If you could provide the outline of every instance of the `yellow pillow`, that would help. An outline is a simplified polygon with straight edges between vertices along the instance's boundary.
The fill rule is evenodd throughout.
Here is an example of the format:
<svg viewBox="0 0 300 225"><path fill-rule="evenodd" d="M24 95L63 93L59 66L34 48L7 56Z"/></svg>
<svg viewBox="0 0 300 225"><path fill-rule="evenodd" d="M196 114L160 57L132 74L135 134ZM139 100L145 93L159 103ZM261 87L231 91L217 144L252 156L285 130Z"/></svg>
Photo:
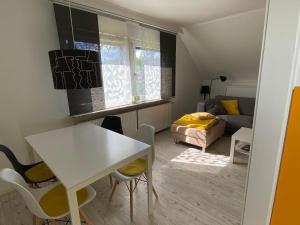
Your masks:
<svg viewBox="0 0 300 225"><path fill-rule="evenodd" d="M229 115L240 115L239 109L238 106L238 100L222 100L221 103L222 105L225 109Z"/></svg>
<svg viewBox="0 0 300 225"><path fill-rule="evenodd" d="M190 114L200 120L215 119L215 116L207 112L198 112Z"/></svg>

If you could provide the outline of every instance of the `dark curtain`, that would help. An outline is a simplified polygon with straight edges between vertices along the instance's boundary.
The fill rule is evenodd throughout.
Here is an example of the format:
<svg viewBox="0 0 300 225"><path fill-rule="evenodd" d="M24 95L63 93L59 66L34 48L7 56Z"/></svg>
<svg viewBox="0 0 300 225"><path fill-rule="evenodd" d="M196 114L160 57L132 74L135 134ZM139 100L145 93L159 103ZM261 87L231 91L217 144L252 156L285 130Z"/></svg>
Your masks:
<svg viewBox="0 0 300 225"><path fill-rule="evenodd" d="M176 35L160 31L160 40L161 62L161 88L162 98L167 98L176 96L175 95L175 86L176 58Z"/></svg>
<svg viewBox="0 0 300 225"><path fill-rule="evenodd" d="M74 38L76 45L73 44L72 30L69 7L57 4L54 4L54 8L59 39L61 49L71 49L75 48L89 50L93 50L100 51L100 43L98 23L98 18L97 14L95 14L77 9L72 8L71 12L72 16L73 29L74 33ZM91 89L68 89L67 92L69 105L70 115L73 115L85 113L93 111L93 107Z"/></svg>

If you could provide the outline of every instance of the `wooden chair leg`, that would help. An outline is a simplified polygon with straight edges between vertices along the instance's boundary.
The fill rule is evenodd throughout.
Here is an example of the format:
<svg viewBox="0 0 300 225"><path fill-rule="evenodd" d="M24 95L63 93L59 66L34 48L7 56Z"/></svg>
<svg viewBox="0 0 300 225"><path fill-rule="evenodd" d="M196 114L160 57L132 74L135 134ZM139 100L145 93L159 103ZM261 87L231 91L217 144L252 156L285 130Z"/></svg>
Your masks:
<svg viewBox="0 0 300 225"><path fill-rule="evenodd" d="M113 179L111 175L109 175L110 185L111 189L113 186Z"/></svg>
<svg viewBox="0 0 300 225"><path fill-rule="evenodd" d="M157 199L158 199L158 195L153 185L152 188L154 194L156 198ZM145 172L145 175L147 181L147 172Z"/></svg>
<svg viewBox="0 0 300 225"><path fill-rule="evenodd" d="M41 225L42 224L42 220L36 216L34 214L32 217L33 225Z"/></svg>
<svg viewBox="0 0 300 225"><path fill-rule="evenodd" d="M92 225L92 222L91 221L82 208L80 208L79 211L80 215L82 218L86 223L86 225Z"/></svg>
<svg viewBox="0 0 300 225"><path fill-rule="evenodd" d="M130 218L132 222L133 220L133 180L130 180L129 190L130 194Z"/></svg>
<svg viewBox="0 0 300 225"><path fill-rule="evenodd" d="M154 194L156 198L157 199L158 199L158 195L153 185L152 188Z"/></svg>
<svg viewBox="0 0 300 225"><path fill-rule="evenodd" d="M34 214L32 217L32 223L33 225L37 225L37 218Z"/></svg>
<svg viewBox="0 0 300 225"><path fill-rule="evenodd" d="M112 188L109 198L109 202L111 202L112 198L118 184L118 182L116 179L115 181Z"/></svg>

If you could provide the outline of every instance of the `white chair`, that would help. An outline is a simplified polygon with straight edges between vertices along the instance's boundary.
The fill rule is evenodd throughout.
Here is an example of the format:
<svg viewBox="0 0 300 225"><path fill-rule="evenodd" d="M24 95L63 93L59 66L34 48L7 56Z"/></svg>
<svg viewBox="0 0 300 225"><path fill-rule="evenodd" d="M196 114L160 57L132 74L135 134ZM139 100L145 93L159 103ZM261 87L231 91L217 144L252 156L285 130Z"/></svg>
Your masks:
<svg viewBox="0 0 300 225"><path fill-rule="evenodd" d="M113 172L112 175L115 179L109 198L109 201L111 201L114 193L118 184L124 181L130 193L130 217L133 221L133 193L139 181L147 181L147 158L142 158L137 160L136 160L128 165ZM137 132L136 139L140 141L150 145L152 148L152 164L154 163L155 157L154 143L155 131L155 127L148 125L144 124L139 127ZM158 199L157 193L154 187L152 187L155 197ZM129 181L129 187L127 186ZM135 184L132 183L135 181Z"/></svg>
<svg viewBox="0 0 300 225"><path fill-rule="evenodd" d="M22 196L27 206L33 215L33 225L39 225L41 221L39 220L47 220L51 221L50 225L55 225L57 220L62 218L68 215L69 211L66 193L64 187L58 182L47 186L42 188L36 189L29 188L25 181L20 174L13 170L8 168L5 168L0 171L0 179L11 184ZM94 199L96 195L96 191L90 186L87 187L77 192L80 214L83 220L85 220L87 225L91 225L90 221L81 207L85 205Z"/></svg>

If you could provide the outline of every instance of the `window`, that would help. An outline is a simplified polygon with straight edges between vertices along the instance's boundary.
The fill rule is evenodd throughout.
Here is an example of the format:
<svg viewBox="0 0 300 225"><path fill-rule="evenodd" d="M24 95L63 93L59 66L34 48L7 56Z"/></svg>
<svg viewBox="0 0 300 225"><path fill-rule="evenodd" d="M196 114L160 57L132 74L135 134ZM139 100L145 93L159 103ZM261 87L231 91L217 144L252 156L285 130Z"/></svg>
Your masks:
<svg viewBox="0 0 300 225"><path fill-rule="evenodd" d="M107 108L131 104L138 99L138 102L157 100L161 99L161 79L159 35L159 31L139 26L138 24L121 21L101 16L99 16L100 44L101 48L102 68L102 72L104 92L105 104Z"/></svg>
<svg viewBox="0 0 300 225"><path fill-rule="evenodd" d="M136 48L135 51L135 72L136 88L136 92L142 101L146 101L157 100L161 98L161 78L160 55L160 51L148 49Z"/></svg>
<svg viewBox="0 0 300 225"><path fill-rule="evenodd" d="M70 12L68 7L60 5L54 4L57 26L61 48L66 49L74 48L79 49L87 49L99 52L101 60L102 87L86 89L67 90L70 114L75 115L98 111L103 109L122 106L140 102L158 100L162 98L169 98L175 95L175 68L176 46L176 35L163 32L143 26L137 23L120 20L77 9L72 9L72 20L73 28L71 27Z"/></svg>
<svg viewBox="0 0 300 225"><path fill-rule="evenodd" d="M98 51L99 49L99 45L94 43L89 43L85 42L75 41L74 43L75 49L87 50Z"/></svg>
<svg viewBox="0 0 300 225"><path fill-rule="evenodd" d="M132 92L131 83L130 70L128 60L128 55L125 47L119 44L111 44L101 43L101 55L102 65L103 83L104 89L105 105L107 108L129 104L132 102Z"/></svg>

